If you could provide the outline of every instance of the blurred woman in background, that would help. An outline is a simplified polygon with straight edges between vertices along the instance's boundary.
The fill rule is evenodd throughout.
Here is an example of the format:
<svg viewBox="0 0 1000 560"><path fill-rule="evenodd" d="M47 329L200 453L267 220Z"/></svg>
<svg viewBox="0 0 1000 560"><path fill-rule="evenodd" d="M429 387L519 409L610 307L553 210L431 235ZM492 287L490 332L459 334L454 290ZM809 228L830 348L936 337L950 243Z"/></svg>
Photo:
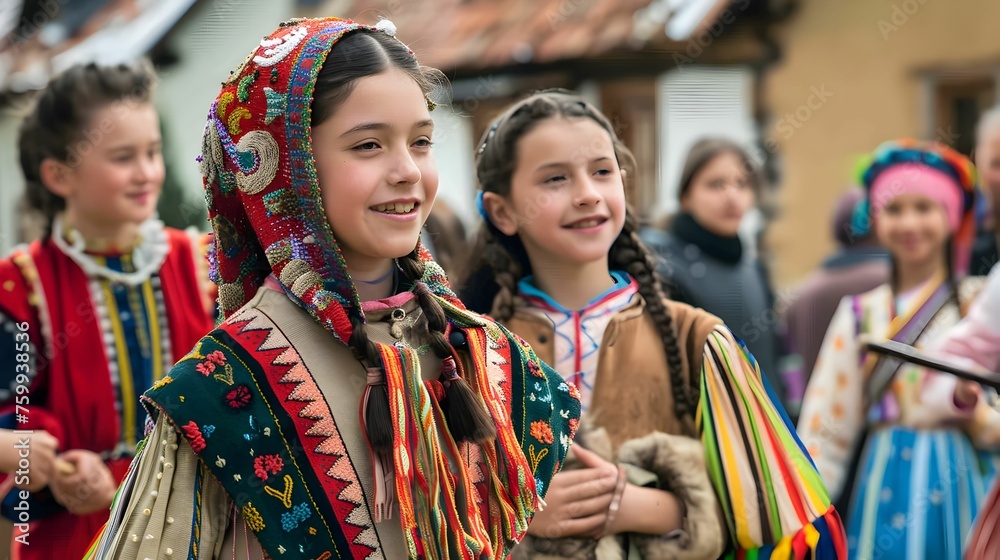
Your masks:
<svg viewBox="0 0 1000 560"><path fill-rule="evenodd" d="M668 231L648 230L643 232L642 239L659 258L659 272L671 289L671 298L703 309L722 319L747 345L778 395L785 395L778 369L781 346L779 324L773 309L775 299L768 273L762 261L748 256L739 237L739 229L744 217L756 204L761 188L760 174L746 151L734 142L720 138L708 138L695 143L689 151L682 173L679 188L680 213L673 219Z"/></svg>

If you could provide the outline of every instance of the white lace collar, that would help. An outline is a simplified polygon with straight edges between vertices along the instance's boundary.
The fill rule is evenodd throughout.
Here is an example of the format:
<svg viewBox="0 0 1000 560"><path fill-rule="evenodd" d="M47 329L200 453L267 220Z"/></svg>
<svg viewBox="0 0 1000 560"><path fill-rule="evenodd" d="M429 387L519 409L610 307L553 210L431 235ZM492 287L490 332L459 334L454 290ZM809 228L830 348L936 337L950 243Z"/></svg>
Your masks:
<svg viewBox="0 0 1000 560"><path fill-rule="evenodd" d="M98 263L94 257L85 252L85 241L76 231L71 234L72 238L68 243L64 235L63 218L61 214L54 218L51 237L56 246L74 261L90 277L95 276L133 286L141 284L149 279L162 265L169 251L169 243L163 222L154 217L144 222L139 226L138 233L140 237L139 245L132 251L132 259L137 269L133 272L120 272Z"/></svg>

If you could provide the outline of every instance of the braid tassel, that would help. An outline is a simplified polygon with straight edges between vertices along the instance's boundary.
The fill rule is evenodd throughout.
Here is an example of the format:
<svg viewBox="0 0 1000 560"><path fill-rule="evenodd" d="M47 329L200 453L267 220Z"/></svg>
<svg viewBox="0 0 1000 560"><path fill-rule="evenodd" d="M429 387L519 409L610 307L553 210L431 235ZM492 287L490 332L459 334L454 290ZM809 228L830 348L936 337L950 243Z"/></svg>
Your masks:
<svg viewBox="0 0 1000 560"><path fill-rule="evenodd" d="M391 422L391 413L384 371L378 367L368 367L367 372L367 385L362 400L361 415L372 454L375 488L375 502L374 511L376 523L390 518L395 498L393 460L393 438Z"/></svg>
<svg viewBox="0 0 1000 560"><path fill-rule="evenodd" d="M444 417L453 438L457 442L468 442L485 443L493 440L496 436L496 428L483 400L460 374L454 356L454 350L445 334L447 330L447 320L444 312L426 283L419 281L414 284L414 291L417 296L428 323L432 338L432 346L436 354L442 361L442 368L440 380L445 390L445 398L442 406Z"/></svg>
<svg viewBox="0 0 1000 560"><path fill-rule="evenodd" d="M393 437L389 401L385 377L381 367L368 367L367 372L367 385L363 399L363 409L362 414L368 440L374 452L391 454L393 449Z"/></svg>
<svg viewBox="0 0 1000 560"><path fill-rule="evenodd" d="M496 428L481 397L475 393L466 380L459 375L454 357L450 356L442 360L442 369L441 380L445 388L445 400L442 407L446 421L453 438L457 442L467 442L486 443L496 439Z"/></svg>

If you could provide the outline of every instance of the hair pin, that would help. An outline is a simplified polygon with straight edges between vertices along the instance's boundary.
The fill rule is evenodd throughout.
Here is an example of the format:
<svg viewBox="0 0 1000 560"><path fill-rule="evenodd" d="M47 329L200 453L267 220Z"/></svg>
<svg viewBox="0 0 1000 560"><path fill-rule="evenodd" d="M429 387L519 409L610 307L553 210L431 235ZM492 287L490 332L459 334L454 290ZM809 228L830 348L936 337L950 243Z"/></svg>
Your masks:
<svg viewBox="0 0 1000 560"><path fill-rule="evenodd" d="M374 29L383 32L391 37L395 37L397 31L397 27L394 23L387 19L380 19L380 21L374 25Z"/></svg>
<svg viewBox="0 0 1000 560"><path fill-rule="evenodd" d="M485 150L487 145L496 133L503 119L501 117L492 125L482 143L476 153L479 157Z"/></svg>
<svg viewBox="0 0 1000 560"><path fill-rule="evenodd" d="M490 223L490 219L485 207L484 198L484 190L478 190L476 198L476 204L478 212L483 220L487 223Z"/></svg>

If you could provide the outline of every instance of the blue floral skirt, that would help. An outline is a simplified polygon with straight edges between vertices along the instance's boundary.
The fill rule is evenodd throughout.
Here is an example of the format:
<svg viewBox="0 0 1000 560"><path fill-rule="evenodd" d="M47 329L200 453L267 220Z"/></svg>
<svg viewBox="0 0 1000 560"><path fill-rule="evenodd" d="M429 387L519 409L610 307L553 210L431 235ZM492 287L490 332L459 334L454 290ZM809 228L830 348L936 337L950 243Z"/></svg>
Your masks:
<svg viewBox="0 0 1000 560"><path fill-rule="evenodd" d="M984 501L995 471L993 455L977 452L964 432L956 429L918 430L896 426L872 431L863 451L857 483L854 489L850 514L847 520L849 558L859 560L961 560L965 544L978 512Z"/></svg>

